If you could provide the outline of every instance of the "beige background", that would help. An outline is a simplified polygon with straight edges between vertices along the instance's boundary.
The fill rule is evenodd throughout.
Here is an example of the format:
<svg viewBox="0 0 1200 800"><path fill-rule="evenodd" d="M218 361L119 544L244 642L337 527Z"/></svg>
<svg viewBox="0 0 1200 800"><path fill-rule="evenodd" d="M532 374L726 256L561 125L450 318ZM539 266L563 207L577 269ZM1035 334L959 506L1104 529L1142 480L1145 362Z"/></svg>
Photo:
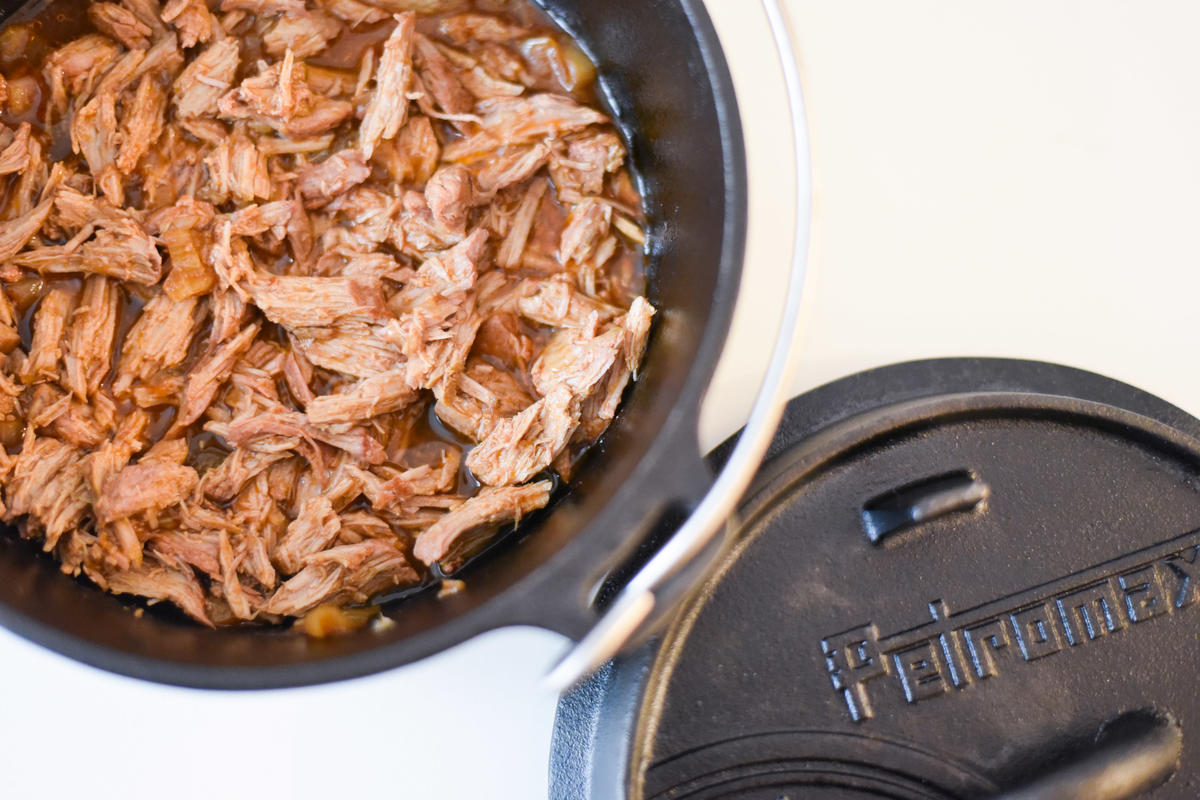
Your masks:
<svg viewBox="0 0 1200 800"><path fill-rule="evenodd" d="M1191 2L978 2L915 0L792 0L786 2L800 53L812 148L813 220L805 316L797 348L796 392L864 367L912 358L948 355L1003 355L1052 360L1099 371L1145 388L1200 414L1200 359L1196 356L1200 274L1200 49L1195 46L1200 6ZM745 51L739 44L730 47L741 100L752 122L775 102L772 82L759 73L764 54ZM755 20L742 0L709 3L729 42L750 40ZM745 401L730 391L708 418L704 440L715 441ZM781 253L752 252L756 278L778 283ZM749 306L770 306L770 289L754 294ZM738 382L728 366L721 376L730 388ZM786 188L770 196L786 200Z"/></svg>
<svg viewBox="0 0 1200 800"><path fill-rule="evenodd" d="M1200 55L1193 36L1200 27L1200 6L1191 2L908 2L792 3L809 97L816 191L813 305L807 340L812 346L801 375L813 382L877 361L953 353L1017 355L1064 362L1104 372L1154 391L1200 414L1200 360L1196 325L1200 291Z"/></svg>

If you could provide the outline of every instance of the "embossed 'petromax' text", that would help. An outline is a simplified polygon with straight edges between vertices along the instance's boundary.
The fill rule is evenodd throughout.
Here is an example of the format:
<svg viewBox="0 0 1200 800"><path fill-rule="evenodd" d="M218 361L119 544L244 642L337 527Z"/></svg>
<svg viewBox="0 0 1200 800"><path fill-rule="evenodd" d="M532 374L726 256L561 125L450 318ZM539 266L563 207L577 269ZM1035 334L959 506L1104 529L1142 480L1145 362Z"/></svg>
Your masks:
<svg viewBox="0 0 1200 800"><path fill-rule="evenodd" d="M1031 662L1127 631L1156 616L1178 613L1193 607L1200 596L1200 530L1192 532L984 604L952 613L940 599L928 604L932 620L914 628L883 636L872 622L822 638L821 647L834 688L842 693L851 717L857 722L872 717L870 690L874 679L897 681L908 703L915 703L998 676L1002 664Z"/></svg>

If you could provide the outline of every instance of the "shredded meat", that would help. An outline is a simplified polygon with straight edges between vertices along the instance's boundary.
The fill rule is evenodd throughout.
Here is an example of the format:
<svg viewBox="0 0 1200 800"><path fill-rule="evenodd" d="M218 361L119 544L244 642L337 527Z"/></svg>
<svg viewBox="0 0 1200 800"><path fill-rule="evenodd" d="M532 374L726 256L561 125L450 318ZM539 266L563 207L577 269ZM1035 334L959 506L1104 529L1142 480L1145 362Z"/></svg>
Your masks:
<svg viewBox="0 0 1200 800"><path fill-rule="evenodd" d="M21 217L0 223L0 261L8 260L28 244L45 222L51 210L53 202L52 198L47 198L35 208Z"/></svg>
<svg viewBox="0 0 1200 800"><path fill-rule="evenodd" d="M425 188L425 199L434 222L454 238L460 239L465 235L469 212L473 197L472 181L469 171L458 165L440 169L431 176Z"/></svg>
<svg viewBox="0 0 1200 800"><path fill-rule="evenodd" d="M191 493L198 481L197 473L190 467L152 461L127 466L106 482L95 506L99 520L110 521L125 518L147 511L157 512L182 501Z"/></svg>
<svg viewBox="0 0 1200 800"><path fill-rule="evenodd" d="M301 10L294 13L283 15L263 37L263 43L268 53L281 58L290 49L297 58L307 58L323 51L331 41L341 33L343 26L334 18L318 10Z"/></svg>
<svg viewBox="0 0 1200 800"><path fill-rule="evenodd" d="M126 118L123 123L120 148L116 163L121 172L128 174L136 167L142 155L152 148L162 132L166 107L168 98L166 90L150 75L144 75L140 81L133 101L126 113Z"/></svg>
<svg viewBox="0 0 1200 800"><path fill-rule="evenodd" d="M134 380L147 381L164 370L178 365L185 358L189 344L197 333L197 301L192 297L177 303L164 294L157 294L146 304L126 336L117 378L113 387L119 394L129 387Z"/></svg>
<svg viewBox="0 0 1200 800"><path fill-rule="evenodd" d="M209 116L215 115L217 101L232 84L239 66L240 48L238 39L230 37L213 43L186 66L173 85L173 101L177 115L182 118Z"/></svg>
<svg viewBox="0 0 1200 800"><path fill-rule="evenodd" d="M109 2L99 2L90 4L88 11L89 16L96 28L129 49L145 48L148 44L152 32L149 26L140 21L135 14L125 7Z"/></svg>
<svg viewBox="0 0 1200 800"><path fill-rule="evenodd" d="M42 436L29 443L17 457L6 482L6 521L12 522L24 516L27 535L38 531L44 539L44 549L51 550L62 535L78 525L89 508L89 499L85 487L87 462L80 451L53 438Z"/></svg>
<svg viewBox="0 0 1200 800"><path fill-rule="evenodd" d="M79 400L84 401L98 391L110 368L117 322L119 299L118 290L113 281L100 275L85 280L79 303L73 313L63 356L63 372L64 384Z"/></svg>
<svg viewBox="0 0 1200 800"><path fill-rule="evenodd" d="M497 523L519 521L522 516L545 506L549 500L551 484L548 480L536 483L498 488L487 488L453 509L437 522L419 534L413 548L414 556L428 565L450 559L460 562L471 548L478 545L469 534L483 532L490 538ZM446 563L443 567L453 567L453 563Z"/></svg>
<svg viewBox="0 0 1200 800"><path fill-rule="evenodd" d="M321 603L337 600L339 595L344 595L342 602L363 602L378 593L392 587L414 582L417 576L402 552L393 543L378 539L368 539L358 543L336 546L307 557L302 570L280 586L263 608L268 613L288 615L300 615Z"/></svg>
<svg viewBox="0 0 1200 800"><path fill-rule="evenodd" d="M268 319L290 329L334 326L341 322L381 322L388 316L381 285L354 278L263 275L250 282L250 293L255 304Z"/></svg>
<svg viewBox="0 0 1200 800"><path fill-rule="evenodd" d="M488 434L471 452L466 461L467 466L480 481L491 486L502 486L524 482L538 472L548 467L558 453L564 448L579 422L571 392L564 387L559 387L520 413L496 424Z"/></svg>
<svg viewBox="0 0 1200 800"><path fill-rule="evenodd" d="M22 123L7 144L0 153L0 175L4 175L22 171L29 166L31 159L29 147L29 141L31 128L28 123Z"/></svg>
<svg viewBox="0 0 1200 800"><path fill-rule="evenodd" d="M361 153L354 151L344 151L335 154L318 164L308 168L298 177L297 186L308 207L316 207L327 203L364 181L370 176L370 170Z"/></svg>
<svg viewBox="0 0 1200 800"><path fill-rule="evenodd" d="M168 0L161 13L162 21L170 24L178 31L180 47L190 48L199 43L209 42L213 34L213 19L206 4L201 0Z"/></svg>
<svg viewBox="0 0 1200 800"><path fill-rule="evenodd" d="M388 12L378 7L355 0L318 0L317 5L350 25L355 26L380 22L388 18Z"/></svg>
<svg viewBox="0 0 1200 800"><path fill-rule="evenodd" d="M531 142L542 138L559 136L608 122L604 115L569 98L551 94L538 94L527 97L495 97L476 103L476 112L480 119L480 132L454 142L444 150L444 158L453 162L474 160L485 156L500 147Z"/></svg>
<svg viewBox="0 0 1200 800"><path fill-rule="evenodd" d="M464 86L457 70L447 57L432 40L418 33L414 40L414 63L418 68L422 83L444 113L455 115L462 115L473 111L474 97Z"/></svg>
<svg viewBox="0 0 1200 800"><path fill-rule="evenodd" d="M313 397L307 408L309 419L317 423L329 423L352 422L400 410L412 404L420 394L408 383L406 373L398 371L381 373L360 381L341 393Z"/></svg>
<svg viewBox="0 0 1200 800"><path fill-rule="evenodd" d="M178 422L183 425L188 425L200 418L207 410L215 394L231 373L237 361L251 345L259 331L259 325L255 323L247 327L229 341L222 344L213 352L198 363L189 374L179 411L180 415Z"/></svg>
<svg viewBox="0 0 1200 800"><path fill-rule="evenodd" d="M85 572L102 587L114 593L127 593L155 600L169 600L198 622L211 627L212 623L206 611L203 590L191 571L152 566L146 561L142 566L130 569L102 572L95 567L85 566Z"/></svg>
<svg viewBox="0 0 1200 800"><path fill-rule="evenodd" d="M60 560L62 570L114 593L171 603L201 625L278 624L327 606L366 605L453 574L503 530L551 502L552 488L610 425L644 352L655 310L642 296L642 220L621 137L591 99L577 53L529 7L464 0L90 0L78 15L4 40L27 43L24 62L8 51L0 86L0 177L6 200L0 218L0 518ZM33 109L15 111L33 86Z"/></svg>
<svg viewBox="0 0 1200 800"><path fill-rule="evenodd" d="M296 517L288 526L285 535L275 548L274 561L285 574L292 575L301 570L307 557L323 550L338 537L341 526L340 520L327 497L316 497L308 500L301 506Z"/></svg>
<svg viewBox="0 0 1200 800"><path fill-rule="evenodd" d="M370 158L381 140L392 139L404 124L407 117L409 101L407 95L411 81L413 40L415 28L415 15L410 12L396 16L396 27L383 46L383 52L374 76L375 87L364 112L358 135L359 147L364 157Z"/></svg>

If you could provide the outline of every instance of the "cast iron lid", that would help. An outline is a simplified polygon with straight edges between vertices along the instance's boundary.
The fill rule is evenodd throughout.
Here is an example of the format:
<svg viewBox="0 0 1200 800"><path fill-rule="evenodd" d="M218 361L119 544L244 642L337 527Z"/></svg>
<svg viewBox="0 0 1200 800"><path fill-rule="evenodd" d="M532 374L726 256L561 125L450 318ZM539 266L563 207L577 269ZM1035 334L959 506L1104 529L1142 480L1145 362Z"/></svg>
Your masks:
<svg viewBox="0 0 1200 800"><path fill-rule="evenodd" d="M562 700L556 723L550 794L555 798L748 798L767 800L837 797L1200 797L1200 422L1155 397L1094 374L1040 363L982 359L950 359L897 365L843 379L793 401L768 460L742 506L736 542L717 571L658 641L608 667Z"/></svg>

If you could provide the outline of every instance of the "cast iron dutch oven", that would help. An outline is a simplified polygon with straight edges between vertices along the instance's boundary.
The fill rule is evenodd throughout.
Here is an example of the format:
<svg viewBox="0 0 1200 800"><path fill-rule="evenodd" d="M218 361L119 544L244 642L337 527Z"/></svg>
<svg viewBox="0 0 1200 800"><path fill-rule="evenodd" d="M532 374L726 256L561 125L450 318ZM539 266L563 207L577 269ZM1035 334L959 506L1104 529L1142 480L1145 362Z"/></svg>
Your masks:
<svg viewBox="0 0 1200 800"><path fill-rule="evenodd" d="M173 684L217 688L262 688L317 683L366 674L417 660L491 628L515 624L539 625L577 639L597 622L596 593L613 570L629 560L663 518L680 515L698 502L713 482L697 448L697 410L726 337L741 271L746 224L746 174L739 116L728 69L701 0L545 0L541 4L598 62L602 91L629 143L632 163L642 183L651 230L649 268L651 300L660 310L640 377L611 428L552 506L464 571L466 590L440 600L430 591L406 599L390 610L394 627L321 640L275 631L244 629L208 630L152 612L135 618L128 603L60 573L51 561L11 534L0 537L0 624L62 654L118 673ZM21 5L8 0L9 13Z"/></svg>

